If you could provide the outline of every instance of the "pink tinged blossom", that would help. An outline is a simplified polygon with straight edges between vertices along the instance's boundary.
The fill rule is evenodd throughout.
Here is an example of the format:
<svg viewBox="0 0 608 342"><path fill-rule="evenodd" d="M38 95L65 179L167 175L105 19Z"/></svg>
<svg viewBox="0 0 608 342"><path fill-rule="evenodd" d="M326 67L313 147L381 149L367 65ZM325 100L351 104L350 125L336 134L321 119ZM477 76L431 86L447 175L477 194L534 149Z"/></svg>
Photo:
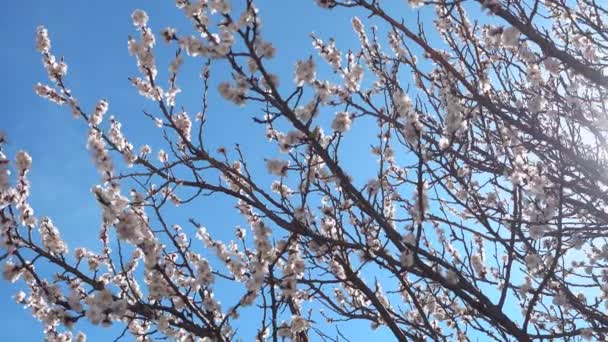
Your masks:
<svg viewBox="0 0 608 342"><path fill-rule="evenodd" d="M76 334L75 342L86 342L86 335L82 332L78 332L77 336Z"/></svg>
<svg viewBox="0 0 608 342"><path fill-rule="evenodd" d="M402 266L409 268L413 267L415 263L414 254L411 250L407 249L406 249L400 253L400 262Z"/></svg>
<svg viewBox="0 0 608 342"><path fill-rule="evenodd" d="M166 43L168 43L172 40L176 38L176 33L177 33L176 29L170 27L164 28L166 29L161 30L161 35Z"/></svg>
<svg viewBox="0 0 608 342"><path fill-rule="evenodd" d="M344 73L345 87L348 91L353 92L358 92L360 89L360 84L364 74L363 69L359 64L354 64L349 67L349 70Z"/></svg>
<svg viewBox="0 0 608 342"><path fill-rule="evenodd" d="M332 259L329 264L331 272L332 272L337 279L345 279L346 275L344 269L340 263L334 259Z"/></svg>
<svg viewBox="0 0 608 342"><path fill-rule="evenodd" d="M335 0L315 0L316 3L319 7L324 8L332 8L334 5L335 7Z"/></svg>
<svg viewBox="0 0 608 342"><path fill-rule="evenodd" d="M276 48L269 42L261 42L256 45L256 52L259 57L264 57L270 59L274 58L276 54Z"/></svg>
<svg viewBox="0 0 608 342"><path fill-rule="evenodd" d="M149 18L146 12L142 10L138 9L137 9L132 13L131 17L133 21L133 25L137 27L142 27L146 26L149 19Z"/></svg>
<svg viewBox="0 0 608 342"><path fill-rule="evenodd" d="M445 150L449 147L449 139L446 137L442 136L439 142L439 146L440 150L444 151Z"/></svg>
<svg viewBox="0 0 608 342"><path fill-rule="evenodd" d="M64 104L66 101L56 90L48 86L49 85L44 85L40 83L37 83L34 89L37 95L48 100L60 105Z"/></svg>
<svg viewBox="0 0 608 342"><path fill-rule="evenodd" d="M161 149L158 153L158 160L162 163L167 163L168 159L168 155L165 151Z"/></svg>
<svg viewBox="0 0 608 342"><path fill-rule="evenodd" d="M30 155L27 152L23 151L18 151L16 157L16 166L20 174L23 174L30 170L32 163L32 159Z"/></svg>
<svg viewBox="0 0 608 342"><path fill-rule="evenodd" d="M222 14L229 14L231 9L231 8L230 4L228 0L211 0L209 3L210 8L214 11L216 11Z"/></svg>
<svg viewBox="0 0 608 342"><path fill-rule="evenodd" d="M340 69L341 65L341 52L336 48L334 40L330 39L328 43L323 42L321 39L315 38L313 40L313 47L319 51L319 55L324 59L331 65L334 70Z"/></svg>
<svg viewBox="0 0 608 342"><path fill-rule="evenodd" d="M89 118L89 123L90 123L94 126L98 126L102 121L104 116L108 110L108 102L105 100L100 100L96 106L94 111Z"/></svg>
<svg viewBox="0 0 608 342"><path fill-rule="evenodd" d="M531 252L525 257L525 261L526 265L529 270L535 270L539 268L542 264L543 263L542 259L538 256L538 254Z"/></svg>
<svg viewBox="0 0 608 342"><path fill-rule="evenodd" d="M19 291L18 293L13 296L14 300L18 303L22 303L23 304L26 298L26 293L22 291Z"/></svg>
<svg viewBox="0 0 608 342"><path fill-rule="evenodd" d="M286 176L288 171L289 165L289 161L287 161L276 159L271 159L266 161L266 165L268 172L274 175L279 176Z"/></svg>
<svg viewBox="0 0 608 342"><path fill-rule="evenodd" d="M412 110L412 104L409 96L400 90L393 92L393 103L395 111L398 117L407 118L410 114Z"/></svg>
<svg viewBox="0 0 608 342"><path fill-rule="evenodd" d="M280 326L278 327L277 332L277 336L283 338L291 338L291 333L290 326L286 323L288 322L282 322Z"/></svg>
<svg viewBox="0 0 608 342"><path fill-rule="evenodd" d="M413 8L417 8L420 7L424 5L424 1L422 0L407 0L408 4Z"/></svg>
<svg viewBox="0 0 608 342"><path fill-rule="evenodd" d="M39 52L44 53L48 53L50 52L51 44L50 40L48 36L48 32L46 28L43 26L38 26L36 30L36 48Z"/></svg>
<svg viewBox="0 0 608 342"><path fill-rule="evenodd" d="M163 92L161 87L154 87L147 81L140 78L131 78L131 82L138 90L141 95L151 100L158 101L162 100L162 96Z"/></svg>
<svg viewBox="0 0 608 342"><path fill-rule="evenodd" d="M180 68L183 63L183 57L180 55L179 55L175 57L170 64L169 68L169 72L174 73L178 73L178 72Z"/></svg>
<svg viewBox="0 0 608 342"><path fill-rule="evenodd" d="M183 112L178 114L174 114L172 117L175 127L181 135L186 141L190 141L192 124L191 120L189 116L186 112Z"/></svg>
<svg viewBox="0 0 608 342"><path fill-rule="evenodd" d="M68 249L66 243L61 239L59 231L53 224L50 218L44 217L46 218L42 218L39 228L43 245L46 249L52 253L59 254L67 253Z"/></svg>
<svg viewBox="0 0 608 342"><path fill-rule="evenodd" d="M484 278L487 272L483 257L481 254L477 253L478 254L474 254L471 258L471 263L476 273L479 277Z"/></svg>
<svg viewBox="0 0 608 342"><path fill-rule="evenodd" d="M366 185L367 189L367 191L370 195L371 196L375 196L379 191L381 187L381 182L377 179L374 178L369 180Z"/></svg>
<svg viewBox="0 0 608 342"><path fill-rule="evenodd" d="M303 61L298 61L296 64L296 68L294 77L294 81L299 88L305 84L309 84L313 82L316 78L316 69L315 64L312 58L307 59L309 60Z"/></svg>
<svg viewBox="0 0 608 342"><path fill-rule="evenodd" d="M501 36L503 44L508 47L514 47L518 45L519 41L520 33L518 29L514 27L509 27L505 29L504 29Z"/></svg>
<svg viewBox="0 0 608 342"><path fill-rule="evenodd" d="M550 73L554 75L555 75L559 74L560 70L560 61L557 59L552 57L548 57L544 60L543 64L546 70Z"/></svg>
<svg viewBox="0 0 608 342"><path fill-rule="evenodd" d="M354 30L358 33L362 33L364 30L364 26L360 19L356 16L352 18L351 23L352 25Z"/></svg>
<svg viewBox="0 0 608 342"><path fill-rule="evenodd" d="M350 118L350 113L346 112L339 112L335 116L331 126L334 131L338 132L343 133L350 130L352 123L351 116Z"/></svg>
<svg viewBox="0 0 608 342"><path fill-rule="evenodd" d="M291 330L292 334L297 334L306 330L310 327L310 322L304 318L300 316L296 315L293 315L291 319Z"/></svg>
<svg viewBox="0 0 608 342"><path fill-rule="evenodd" d="M3 270L2 274L4 279L12 283L16 282L19 279L23 272L23 268L16 265L10 261L8 261L4 263Z"/></svg>

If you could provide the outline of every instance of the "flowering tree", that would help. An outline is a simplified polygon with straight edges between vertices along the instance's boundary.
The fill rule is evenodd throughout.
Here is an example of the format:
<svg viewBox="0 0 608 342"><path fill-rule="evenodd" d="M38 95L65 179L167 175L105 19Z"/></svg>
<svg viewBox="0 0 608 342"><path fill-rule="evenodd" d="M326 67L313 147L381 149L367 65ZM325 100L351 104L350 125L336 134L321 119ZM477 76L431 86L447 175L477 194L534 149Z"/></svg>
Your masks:
<svg viewBox="0 0 608 342"><path fill-rule="evenodd" d="M51 83L35 85L36 94L67 108L87 126L87 145L102 180L91 190L102 212L99 252L81 247L70 250L50 218L36 216L28 201L31 158L26 152L17 152L14 163L0 151L0 239L4 278L10 282L23 281L27 289L14 297L44 323L47 340L84 341L86 335L69 331L82 320L103 325L118 324L140 341L161 337L179 340L227 341L239 338L240 312L250 306L258 310L257 340L344 340L343 335L323 322L364 322L390 331L396 340L605 340L608 336L608 177L606 172L608 147L608 77L604 71L608 61L608 6L600 1L409 0L410 7L435 8L433 21L406 22L379 0L316 0L316 4L331 11L358 10L377 24L369 28L356 16L351 22L361 46L344 52L333 39L311 38L319 57L304 58L295 65L293 75L275 75L268 63L277 51L264 37L261 17L252 1L176 0L176 4L193 26L191 34L166 27L159 35L175 52L167 87L160 84L155 61L156 37L143 10L131 14L139 38L129 38L128 47L142 74L129 79L140 94L155 103L156 112L145 112L141 119L154 121L167 148L155 151L148 145L136 148L123 133L117 117L104 121L109 102L101 99L94 109L81 108L75 92L68 89L67 64L53 55L47 29L38 27L36 41ZM207 100L212 67L219 62L229 66L230 71L213 75L222 81L217 90L228 101L257 110L253 125L262 125L282 157L267 158L276 151L260 152L273 181L269 189L248 166L254 161L237 147L210 150L203 132L211 103ZM187 217L183 223L170 222L164 213L175 205L185 207L201 196L230 198L250 227L236 227L233 241L221 241L203 226L205 217ZM378 133L369 151L378 159L372 179L356 179L342 161L350 129L359 124ZM191 116L179 103L179 70L185 56L201 63L204 94L201 111ZM237 283L240 296L219 303L220 283ZM51 276L37 270L41 262L53 268Z"/></svg>

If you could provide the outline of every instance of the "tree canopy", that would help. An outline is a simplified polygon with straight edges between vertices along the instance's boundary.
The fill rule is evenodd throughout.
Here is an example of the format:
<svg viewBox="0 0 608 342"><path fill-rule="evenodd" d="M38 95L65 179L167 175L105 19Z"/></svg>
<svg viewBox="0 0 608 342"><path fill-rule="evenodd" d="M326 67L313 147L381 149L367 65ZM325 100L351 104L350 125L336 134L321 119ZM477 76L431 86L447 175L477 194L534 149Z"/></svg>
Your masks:
<svg viewBox="0 0 608 342"><path fill-rule="evenodd" d="M228 341L241 339L311 341L357 339L344 331L350 324L385 330L398 341L470 341L607 340L608 334L608 110L608 4L595 0L409 0L397 4L378 0L316 0L309 5L323 7L328 17L337 11L350 12L358 46L344 48L332 37L311 32L312 47L301 47L301 58L288 73L273 70L273 59L282 57L264 32L279 28L263 24L264 15L252 0L175 0L191 31L153 27L145 10L135 10L131 16L134 27L127 46L141 73L129 77L136 93L151 102L140 115L141 125L158 125L157 137L137 147L122 129L120 117L106 115L112 99L101 99L93 109L79 105L78 90L70 89L67 62L79 56L57 57L45 26L36 29L36 44L49 80L35 85L36 94L69 110L79 123L100 179L91 191L101 213L98 246L80 246L78 241L65 241L50 217L38 217L30 204L28 173L36 164L25 150L10 157L1 152L7 136L0 135L0 260L5 280L24 284L14 298L43 323L48 341L86 341L86 332L78 332L81 320L102 326L119 325L137 340ZM237 141L209 141L205 124L215 113L211 92L234 104L234 119L265 130L257 139L270 141L269 149L246 154ZM201 199L228 198L243 224L235 227L233 239L223 239L195 213ZM179 83L185 60L200 69L200 107L187 109L180 100L193 94ZM375 165L356 163L361 155L373 155ZM367 150L352 150L356 139L366 139ZM161 53L172 55L168 66L156 62ZM357 167L370 170L370 178L355 177ZM254 327L255 337L239 334L244 326ZM255 321L240 316L247 309L256 311ZM419 13L416 21L404 20L404 13Z"/></svg>

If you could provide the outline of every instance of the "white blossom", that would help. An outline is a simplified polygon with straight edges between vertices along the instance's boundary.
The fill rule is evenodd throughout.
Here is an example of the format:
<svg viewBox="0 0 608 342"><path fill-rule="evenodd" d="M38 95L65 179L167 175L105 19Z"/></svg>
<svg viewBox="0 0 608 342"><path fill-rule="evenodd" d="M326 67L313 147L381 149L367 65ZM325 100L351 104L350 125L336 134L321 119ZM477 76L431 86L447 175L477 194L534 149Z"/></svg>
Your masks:
<svg viewBox="0 0 608 342"><path fill-rule="evenodd" d="M305 84L309 84L313 82L316 78L316 69L315 64L312 58L307 59L309 60L303 61L298 61L296 64L296 69L295 73L294 80L297 86L302 86Z"/></svg>
<svg viewBox="0 0 608 342"><path fill-rule="evenodd" d="M277 176L286 176L289 166L289 161L287 161L276 159L271 159L266 161L266 165L268 172Z"/></svg>
<svg viewBox="0 0 608 342"><path fill-rule="evenodd" d="M333 122L332 123L332 129L337 132L343 133L349 131L351 127L352 123L351 114L347 112L338 112L334 118Z"/></svg>
<svg viewBox="0 0 608 342"><path fill-rule="evenodd" d="M133 25L137 27L142 27L146 26L149 19L149 18L146 12L142 10L138 9L137 9L132 13L131 17L133 21Z"/></svg>

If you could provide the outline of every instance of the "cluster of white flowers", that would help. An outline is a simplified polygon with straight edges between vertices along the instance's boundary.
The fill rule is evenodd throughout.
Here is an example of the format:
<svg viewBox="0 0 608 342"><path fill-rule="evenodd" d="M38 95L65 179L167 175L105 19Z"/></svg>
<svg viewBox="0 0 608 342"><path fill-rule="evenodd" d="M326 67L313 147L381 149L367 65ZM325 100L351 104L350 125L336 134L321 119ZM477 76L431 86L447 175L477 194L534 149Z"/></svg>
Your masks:
<svg viewBox="0 0 608 342"><path fill-rule="evenodd" d="M509 28L505 28L502 32L501 39L503 45L507 47L516 47L519 43L519 41L520 33L518 29L514 27L507 27Z"/></svg>
<svg viewBox="0 0 608 342"><path fill-rule="evenodd" d="M255 51L256 55L261 58L266 58L271 59L275 57L276 55L276 49L272 44L271 42L267 42L260 40L262 39L257 39L259 40L256 40Z"/></svg>
<svg viewBox="0 0 608 342"><path fill-rule="evenodd" d="M219 35L214 33L208 36L209 45L206 45L197 38L193 36L182 38L179 39L179 43L184 49L188 55L193 57L200 56L219 58L226 56L230 51L234 42L234 37L233 30L228 26L221 26Z"/></svg>
<svg viewBox="0 0 608 342"><path fill-rule="evenodd" d="M182 113L172 115L172 119L177 130L187 140L185 141L190 141L192 124L191 120L189 116L186 112L180 112Z"/></svg>
<svg viewBox="0 0 608 342"><path fill-rule="evenodd" d="M196 29L201 33L201 37L206 38L209 44L205 45L199 40L193 36L179 39L179 43L189 56L197 56L201 55L207 57L220 58L228 54L234 41L233 32L239 28L239 25L247 25L251 16L248 12L244 13L239 23L231 22L225 25L223 24L219 25L219 33L212 33L210 29L211 16L217 13L220 17L230 13L231 7L228 1L224 0L215 0L207 2L199 1L195 2L179 1L175 2L177 7L184 10L184 14L192 21ZM169 41L175 38L175 31L170 29L163 31L163 36Z"/></svg>
<svg viewBox="0 0 608 342"><path fill-rule="evenodd" d="M424 0L407 0L408 4L413 8L418 8L424 5Z"/></svg>
<svg viewBox="0 0 608 342"><path fill-rule="evenodd" d="M342 133L349 131L351 128L352 123L351 114L348 112L344 111L342 112L338 112L335 116L331 126L334 131Z"/></svg>
<svg viewBox="0 0 608 342"><path fill-rule="evenodd" d="M293 147L300 144L304 142L306 137L304 133L298 130L293 130L285 134L278 132L274 135L276 139L279 143L280 151L284 153L289 153Z"/></svg>
<svg viewBox="0 0 608 342"><path fill-rule="evenodd" d="M400 58L406 56L407 54L405 50L402 46L401 43L401 39L399 35L396 31L392 31L388 34L389 44L389 45L395 56Z"/></svg>
<svg viewBox="0 0 608 342"><path fill-rule="evenodd" d="M547 102L546 100L543 96L539 95L534 95L536 96L533 96L528 99L527 106L530 112L533 113L537 113L541 111L545 108Z"/></svg>
<svg viewBox="0 0 608 342"><path fill-rule="evenodd" d="M419 136L423 130L423 126L419 119L418 113L413 109L411 101L407 94L400 90L396 90L393 94L392 98L393 102L394 110L398 119L401 119L405 121L402 131L405 138L414 147L418 146Z"/></svg>
<svg viewBox="0 0 608 342"><path fill-rule="evenodd" d="M298 119L304 122L308 122L310 120L314 117L315 117L318 112L316 104L314 101L310 102L304 106L298 106L295 110L295 114Z"/></svg>
<svg viewBox="0 0 608 342"><path fill-rule="evenodd" d="M282 196L283 197L288 197L293 195L295 193L288 186L279 181L274 181L271 185L271 190L276 193Z"/></svg>
<svg viewBox="0 0 608 342"><path fill-rule="evenodd" d="M66 101L56 90L47 85L44 85L40 83L37 83L34 89L37 95L43 98L45 98L57 104L61 105L65 103Z"/></svg>
<svg viewBox="0 0 608 342"><path fill-rule="evenodd" d="M141 42L137 42L134 38L130 37L128 41L128 49L130 54L136 57L138 67L139 67L142 74L147 78L149 77L153 79L156 77L157 73L154 56L152 49L155 44L156 40L155 36L151 29L147 26L148 18L147 14L141 10L135 10L132 15L133 23L140 32L141 38Z"/></svg>
<svg viewBox="0 0 608 342"><path fill-rule="evenodd" d="M67 253L68 249L66 244L61 238L58 230L53 224L50 218L46 217L41 219L41 222L39 228L41 236L43 246L52 253L59 254Z"/></svg>
<svg viewBox="0 0 608 342"><path fill-rule="evenodd" d="M336 71L340 70L341 66L341 52L336 48L334 39L330 39L328 43L323 42L322 40L317 38L313 36L313 47L319 51L319 55L324 59L325 59L328 64Z"/></svg>
<svg viewBox="0 0 608 342"><path fill-rule="evenodd" d="M593 39L582 34L578 34L573 37L573 45L576 49L580 51L580 52L586 60L593 62L597 61L598 55L597 47Z"/></svg>
<svg viewBox="0 0 608 342"><path fill-rule="evenodd" d="M530 252L525 258L525 262L528 269L532 271L536 270L543 264L543 260L542 259L539 255L533 252Z"/></svg>
<svg viewBox="0 0 608 342"><path fill-rule="evenodd" d="M26 174L31 168L32 163L32 159L31 157L27 152L23 151L18 151L16 155L16 160L15 164L20 175L21 174Z"/></svg>
<svg viewBox="0 0 608 342"><path fill-rule="evenodd" d="M113 172L113 168L111 160L104 141L101 132L94 129L90 129L88 138L87 143L87 147L91 152L94 161L99 171L103 176L107 176Z"/></svg>
<svg viewBox="0 0 608 342"><path fill-rule="evenodd" d="M259 290L263 285L265 276L268 270L268 264L269 264L273 254L273 249L269 239L271 235L271 231L258 216L248 211L251 214L246 214L251 226L253 232L254 244L256 252L255 258L249 265L250 276L245 283L248 293L240 302L244 305L248 305L252 304L256 297Z"/></svg>
<svg viewBox="0 0 608 342"><path fill-rule="evenodd" d="M540 68L538 64L529 64L527 69L527 73L526 74L531 87L534 88L541 86L545 81L544 80L543 75Z"/></svg>
<svg viewBox="0 0 608 342"><path fill-rule="evenodd" d="M289 249L288 253L288 257L282 268L283 278L281 282L281 290L285 297L292 297L296 293L297 287L297 280L302 278L304 274L305 269L305 265L304 261L301 256L298 246L295 245Z"/></svg>
<svg viewBox="0 0 608 342"><path fill-rule="evenodd" d="M377 178L373 178L369 180L368 181L366 184L367 191L370 195L371 196L375 196L380 190L382 186L381 182Z"/></svg>
<svg viewBox="0 0 608 342"><path fill-rule="evenodd" d="M142 10L138 9L136 9L132 14L131 16L133 21L133 25L137 27L144 27L146 26L149 19L149 18L146 12Z"/></svg>
<svg viewBox="0 0 608 342"><path fill-rule="evenodd" d="M105 100L100 100L96 106L94 112L90 115L89 119L89 123L93 125L93 126L97 126L101 124L103 117L108 110L108 102Z"/></svg>
<svg viewBox="0 0 608 342"><path fill-rule="evenodd" d="M291 319L291 323L290 327L292 334L296 334L302 332L306 330L310 327L310 321L298 315L293 315Z"/></svg>
<svg viewBox="0 0 608 342"><path fill-rule="evenodd" d="M473 267L473 268L479 277L484 278L487 273L486 267L484 262L483 255L479 253L472 255L470 260Z"/></svg>
<svg viewBox="0 0 608 342"><path fill-rule="evenodd" d="M122 125L116 118L112 117L110 119L110 128L108 132L108 137L109 139L123 156L125 161L130 168L136 159L136 155L133 153L134 149L133 145L124 136L121 129Z"/></svg>
<svg viewBox="0 0 608 342"><path fill-rule="evenodd" d="M15 264L11 261L9 260L4 263L3 270L2 274L4 279L12 283L16 282L21 276L24 272L24 268L20 266Z"/></svg>
<svg viewBox="0 0 608 342"><path fill-rule="evenodd" d="M36 30L36 48L39 52L44 53L49 53L51 48L51 42L49 38L47 29L43 26L38 26Z"/></svg>
<svg viewBox="0 0 608 342"><path fill-rule="evenodd" d="M227 248L225 244L220 241L213 240L210 235L204 227L200 227L197 233L197 237L202 240L206 247L210 249L214 249L219 260L223 261L236 280L240 281L244 280L246 271L246 265L245 258L241 253L237 253L235 248ZM204 279L211 284L213 276L210 269L199 269L200 279ZM244 237L244 232L242 236Z"/></svg>
<svg viewBox="0 0 608 342"><path fill-rule="evenodd" d="M131 209L126 209L118 214L117 217L118 222L115 225L118 236L121 239L136 245L140 244L149 236L146 232L145 224L137 213Z"/></svg>
<svg viewBox="0 0 608 342"><path fill-rule="evenodd" d="M570 303L567 296L566 297L566 292L563 290L559 290L553 298L552 303L557 306L561 309L567 309L570 305Z"/></svg>
<svg viewBox="0 0 608 342"><path fill-rule="evenodd" d="M50 79L54 81L59 79L64 76L67 72L67 64L63 60L57 61L54 55L50 52L51 44L50 40L48 36L48 32L46 28L42 26L38 26L36 30L36 40L37 50L42 54L43 58L43 63Z"/></svg>
<svg viewBox="0 0 608 342"><path fill-rule="evenodd" d="M456 133L462 131L466 130L467 126L467 121L465 120L464 107L462 104L462 100L450 92L448 88L442 88L442 95L445 106L445 117L444 122L445 126L444 130L444 135L451 135Z"/></svg>
<svg viewBox="0 0 608 342"><path fill-rule="evenodd" d="M397 117L406 118L411 115L412 108L412 104L410 99L408 95L400 90L396 90L398 91L393 92L393 96L392 96L395 113Z"/></svg>
<svg viewBox="0 0 608 342"><path fill-rule="evenodd" d="M332 8L334 5L335 7L335 0L315 0L316 3L319 7L324 8Z"/></svg>
<svg viewBox="0 0 608 342"><path fill-rule="evenodd" d="M346 279L346 275L343 266L334 258L332 258L329 262L329 264L330 270L335 277L339 280Z"/></svg>
<svg viewBox="0 0 608 342"><path fill-rule="evenodd" d="M127 306L127 301L123 299L115 299L111 292L106 289L100 291L96 291L93 295L90 295L84 300L88 307L85 314L91 323L97 325L101 324L104 325L110 325L112 321L118 319L126 312Z"/></svg>
<svg viewBox="0 0 608 342"><path fill-rule="evenodd" d="M274 175L283 177L286 176L289 169L289 161L277 159L270 159L266 161L266 165L268 172Z"/></svg>
<svg viewBox="0 0 608 342"><path fill-rule="evenodd" d="M139 90L139 94L151 100L156 101L161 101L163 94L163 90L159 86L153 87L152 84L145 80L138 77L130 79L131 83Z"/></svg>
<svg viewBox="0 0 608 342"><path fill-rule="evenodd" d="M32 162L31 156L26 151L18 151L15 160L15 165L17 169L17 183L15 187L11 189L8 183L8 176L10 173L8 170L8 162L0 150L0 163L4 166L0 167L0 171L3 175L0 179L6 177L5 184L1 187L5 187L0 194L0 203L3 207L7 204L11 203L15 205L19 212L19 222L31 228L36 225L36 220L33 209L30 205L28 200L30 185L27 174L31 168ZM10 225L10 221L6 221L2 227ZM3 138L0 144L4 142L6 138Z"/></svg>
<svg viewBox="0 0 608 342"><path fill-rule="evenodd" d="M247 79L242 76L235 76L236 86L234 86L227 82L220 83L218 89L222 97L229 101L241 106L245 104L246 98L245 98L249 85Z"/></svg>
<svg viewBox="0 0 608 342"><path fill-rule="evenodd" d="M183 63L183 58L181 54L179 54L175 56L175 57L171 62L168 69L170 73L177 74Z"/></svg>
<svg viewBox="0 0 608 342"><path fill-rule="evenodd" d="M560 70L560 61L557 59L552 57L548 57L544 60L543 64L546 70L550 73L554 75L555 75L559 74Z"/></svg>
<svg viewBox="0 0 608 342"><path fill-rule="evenodd" d="M200 259L196 264L197 271L198 273L197 280L201 285L208 286L214 283L215 279L215 277L212 272L212 269L208 261L204 259Z"/></svg>
<svg viewBox="0 0 608 342"><path fill-rule="evenodd" d="M167 152L162 149L160 149L157 154L157 157L160 162L164 164L168 162L168 157L169 159Z"/></svg>
<svg viewBox="0 0 608 342"><path fill-rule="evenodd" d="M421 187L422 191L420 192L417 186L414 196L414 202L410 209L410 214L415 224L421 223L425 218L425 213L427 212L429 204L427 192L427 186L424 182Z"/></svg>
<svg viewBox="0 0 608 342"><path fill-rule="evenodd" d="M307 84L313 83L316 78L316 69L314 61L313 61L312 57L304 61L298 61L296 64L296 68L294 77L294 81L298 87L304 86L302 85Z"/></svg>
<svg viewBox="0 0 608 342"><path fill-rule="evenodd" d="M8 203L8 199L4 198L7 197L10 187L9 178L10 174L9 165L10 161L4 154L0 148L0 209L4 208ZM2 143L0 140L0 146L2 148Z"/></svg>
<svg viewBox="0 0 608 342"><path fill-rule="evenodd" d="M363 68L358 64L353 61L352 63L349 63L349 69L344 71L343 75L345 82L345 88L350 92L359 92L361 83L364 73ZM349 55L349 61L351 58L352 55Z"/></svg>

